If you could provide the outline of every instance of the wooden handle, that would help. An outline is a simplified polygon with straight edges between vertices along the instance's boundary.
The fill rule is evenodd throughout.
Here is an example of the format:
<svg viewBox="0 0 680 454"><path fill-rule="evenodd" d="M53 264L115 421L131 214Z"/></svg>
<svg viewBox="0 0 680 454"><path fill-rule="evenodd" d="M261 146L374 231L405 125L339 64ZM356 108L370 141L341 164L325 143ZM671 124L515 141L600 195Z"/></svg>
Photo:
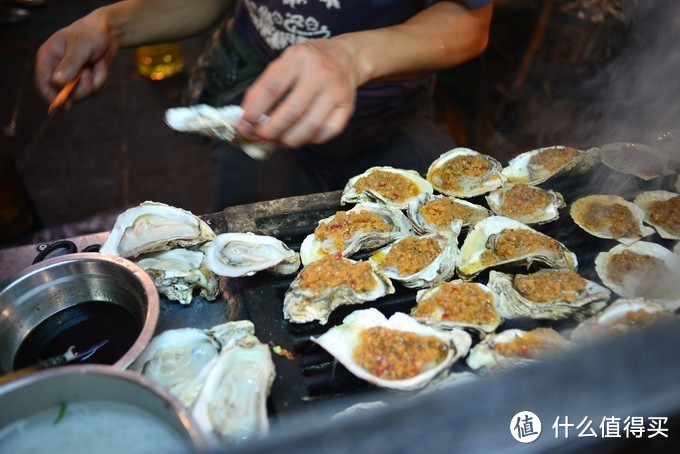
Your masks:
<svg viewBox="0 0 680 454"><path fill-rule="evenodd" d="M81 74L79 73L76 78L64 85L50 105L48 109L48 114L59 108L63 106L69 97L75 87L79 81Z"/></svg>

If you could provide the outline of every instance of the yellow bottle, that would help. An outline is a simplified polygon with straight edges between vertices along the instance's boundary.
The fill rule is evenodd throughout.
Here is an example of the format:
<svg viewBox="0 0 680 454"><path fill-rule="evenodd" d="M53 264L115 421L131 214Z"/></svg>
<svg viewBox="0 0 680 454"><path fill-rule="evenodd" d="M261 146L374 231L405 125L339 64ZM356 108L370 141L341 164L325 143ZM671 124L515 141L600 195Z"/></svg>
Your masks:
<svg viewBox="0 0 680 454"><path fill-rule="evenodd" d="M160 44L140 46L136 50L136 63L137 69L140 75L148 79L155 80L162 80L173 76L182 72L184 65L184 60L181 54L180 42L169 42Z"/></svg>

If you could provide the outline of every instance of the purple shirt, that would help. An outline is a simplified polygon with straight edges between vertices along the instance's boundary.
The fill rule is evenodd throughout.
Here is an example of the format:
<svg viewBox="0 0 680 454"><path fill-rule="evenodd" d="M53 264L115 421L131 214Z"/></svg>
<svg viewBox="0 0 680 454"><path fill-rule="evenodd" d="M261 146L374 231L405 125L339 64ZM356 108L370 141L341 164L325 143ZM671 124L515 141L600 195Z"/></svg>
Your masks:
<svg viewBox="0 0 680 454"><path fill-rule="evenodd" d="M313 39L322 39L350 32L380 28L402 23L435 2L435 0L239 0L236 11L236 29L253 47L258 56L265 62L271 61L290 45ZM375 84L361 88L358 93L357 108L357 115L368 113L382 107L391 105L410 93L427 86L431 81L431 77L416 81L393 84ZM473 8L482 7L494 0L457 0L462 4Z"/></svg>

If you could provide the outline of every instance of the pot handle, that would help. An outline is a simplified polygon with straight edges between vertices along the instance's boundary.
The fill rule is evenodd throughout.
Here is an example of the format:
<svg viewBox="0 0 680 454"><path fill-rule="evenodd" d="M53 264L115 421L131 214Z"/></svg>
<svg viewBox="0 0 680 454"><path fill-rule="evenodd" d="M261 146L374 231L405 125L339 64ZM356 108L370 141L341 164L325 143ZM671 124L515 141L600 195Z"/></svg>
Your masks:
<svg viewBox="0 0 680 454"><path fill-rule="evenodd" d="M34 259L32 263L35 264L40 262L46 259L49 255L55 251L62 249L66 250L65 254L76 253L77 251L77 246L72 241L66 240L61 240L48 245L42 243L39 247L40 251ZM40 249L42 246L46 246L44 248Z"/></svg>

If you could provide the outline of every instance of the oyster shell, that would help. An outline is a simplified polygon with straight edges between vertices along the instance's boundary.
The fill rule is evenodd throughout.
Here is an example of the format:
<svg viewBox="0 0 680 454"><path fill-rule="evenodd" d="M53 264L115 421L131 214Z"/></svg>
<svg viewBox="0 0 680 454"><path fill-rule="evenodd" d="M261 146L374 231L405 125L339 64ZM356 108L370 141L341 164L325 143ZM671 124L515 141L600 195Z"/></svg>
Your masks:
<svg viewBox="0 0 680 454"><path fill-rule="evenodd" d="M185 305L190 304L193 297L194 288L200 288L200 295L207 300L214 300L219 292L218 284L213 272L204 265L204 256L202 252L183 249L174 249L166 251L146 254L140 259L136 263L149 274L160 293L166 296L171 300L175 300Z"/></svg>
<svg viewBox="0 0 680 454"><path fill-rule="evenodd" d="M639 194L634 200L634 204L638 206L645 212L644 221L652 226L662 238L680 240L680 194L667 191L662 191L650 191Z"/></svg>
<svg viewBox="0 0 680 454"><path fill-rule="evenodd" d="M519 183L512 185L505 185L486 195L486 201L493 212L498 215L503 216L519 221L528 225L533 224L541 224L553 221L559 218L559 209L566 206L561 194L550 190L546 190L526 184Z"/></svg>
<svg viewBox="0 0 680 454"><path fill-rule="evenodd" d="M135 257L144 253L194 246L214 238L215 234L207 223L188 211L161 203L148 201L127 210L118 216L114 225L106 240L100 249L100 253L115 255L126 258Z"/></svg>
<svg viewBox="0 0 680 454"><path fill-rule="evenodd" d="M487 193L501 186L505 180L501 173L502 166L499 161L491 157L467 148L455 148L443 154L430 164L427 174L427 179L437 191L446 195L463 198L468 198Z"/></svg>
<svg viewBox="0 0 680 454"><path fill-rule="evenodd" d="M680 256L658 244L644 241L639 241L629 246L620 244L605 252L599 253L595 259L595 270L603 284L620 296L626 298L633 298L640 297L653 300L667 307L677 309L680 305L680 281L677 274L680 269Z"/></svg>
<svg viewBox="0 0 680 454"><path fill-rule="evenodd" d="M381 202L393 208L400 209L406 208L410 201L421 195L433 193L433 188L431 184L414 170L407 170L386 166L370 168L363 173L351 178L344 188L341 198L341 204L365 202Z"/></svg>
<svg viewBox="0 0 680 454"><path fill-rule="evenodd" d="M483 335L493 332L503 321L496 307L495 297L488 287L480 283L465 282L461 280L455 280L450 282L444 282L432 288L418 291L416 298L417 305L411 310L411 316L420 322L444 329L459 328L474 329Z"/></svg>
<svg viewBox="0 0 680 454"><path fill-rule="evenodd" d="M640 298L633 299L618 299L606 308L592 317L580 323L571 333L571 339L575 342L581 344L640 330L653 324L672 320L674 317L672 313L659 304Z"/></svg>
<svg viewBox="0 0 680 454"><path fill-rule="evenodd" d="M294 323L302 323L314 321L324 324L328 321L328 317L335 308L341 305L360 304L367 301L373 301L387 294L394 293L394 288L390 280L382 272L374 270L368 262L361 262L344 258L338 254L327 256L304 267L291 284L284 297L283 313L284 318Z"/></svg>
<svg viewBox="0 0 680 454"><path fill-rule="evenodd" d="M544 269L527 275L511 275L495 271L490 271L488 285L495 296L499 313L505 319L524 317L536 319L544 319L557 320L569 317L582 318L596 312L605 307L611 294L608 289L596 283L582 278L576 272L569 270Z"/></svg>
<svg viewBox="0 0 680 454"><path fill-rule="evenodd" d="M164 119L169 127L177 131L194 133L214 139L226 141L242 149L251 157L258 160L267 159L275 149L273 144L265 142L252 142L236 130L236 125L244 113L240 106L234 105L219 107L214 107L205 104L193 105L195 106L172 108L167 110Z"/></svg>
<svg viewBox="0 0 680 454"><path fill-rule="evenodd" d="M250 276L261 270L266 270L275 274L294 274L300 266L300 258L298 253L290 249L285 243L271 236L259 235L248 233L226 233L218 235L204 248L206 256L206 266L217 275L231 277Z"/></svg>
<svg viewBox="0 0 680 454"><path fill-rule="evenodd" d="M406 213L416 233L421 234L435 233L437 232L442 233L451 230L452 221L459 220L462 222L462 227L466 228L487 217L490 215L489 210L479 205L474 204L465 200L442 195L429 195L425 194L418 197L409 203Z"/></svg>
<svg viewBox="0 0 680 454"><path fill-rule="evenodd" d="M646 181L675 173L668 167L668 156L659 150L648 145L638 143L620 142L603 145L600 150L602 162L610 168L622 173L634 175Z"/></svg>
<svg viewBox="0 0 680 454"><path fill-rule="evenodd" d="M531 150L520 154L511 159L507 166L503 168L502 173L508 183L523 183L533 185L538 185L552 178L563 174L576 175L584 173L600 160L597 147L585 151L570 147L559 145Z"/></svg>
<svg viewBox="0 0 680 454"><path fill-rule="evenodd" d="M467 359L468 366L475 370L484 367L491 372L495 372L518 366L527 365L548 356L560 353L572 347L573 343L551 328L538 328L528 331L513 329L509 329L496 334L491 334L478 343L470 352Z"/></svg>
<svg viewBox="0 0 680 454"><path fill-rule="evenodd" d="M318 225L314 232L306 237L301 244L300 251L302 263L307 265L329 254L340 253L346 257L351 255L361 250L371 250L382 246L411 233L409 222L403 212L378 203L359 203L349 211L339 211L335 214L319 221Z"/></svg>
<svg viewBox="0 0 680 454"><path fill-rule="evenodd" d="M462 330L441 331L421 324L411 317L402 313L396 313L387 319L378 309L356 310L343 320L343 324L335 327L317 338L311 337L312 341L318 344L332 355L354 375L378 386L395 390L408 391L422 388L439 374L447 369L457 360L467 354L471 344L471 336ZM395 349L389 347L394 342L399 342L401 348Z"/></svg>
<svg viewBox="0 0 680 454"><path fill-rule="evenodd" d="M486 269L503 265L526 263L528 267L534 262L539 262L553 268L577 269L577 257L561 243L551 237L531 228L520 222L501 216L491 216L474 225L467 235L461 248L461 256L457 274L465 280L469 280Z"/></svg>
<svg viewBox="0 0 680 454"><path fill-rule="evenodd" d="M624 244L629 245L648 235L655 233L653 229L643 224L644 212L640 207L619 196L613 195L590 195L576 200L571 204L570 214L575 223L584 230L594 236L607 239L614 239Z"/></svg>
<svg viewBox="0 0 680 454"><path fill-rule="evenodd" d="M461 226L461 221L454 221L451 231L443 235L436 233L423 236L410 236L404 237L374 252L368 260L374 268L382 270L385 275L392 280L400 281L405 287L416 288L430 287L453 277L458 260L459 252L457 241Z"/></svg>

